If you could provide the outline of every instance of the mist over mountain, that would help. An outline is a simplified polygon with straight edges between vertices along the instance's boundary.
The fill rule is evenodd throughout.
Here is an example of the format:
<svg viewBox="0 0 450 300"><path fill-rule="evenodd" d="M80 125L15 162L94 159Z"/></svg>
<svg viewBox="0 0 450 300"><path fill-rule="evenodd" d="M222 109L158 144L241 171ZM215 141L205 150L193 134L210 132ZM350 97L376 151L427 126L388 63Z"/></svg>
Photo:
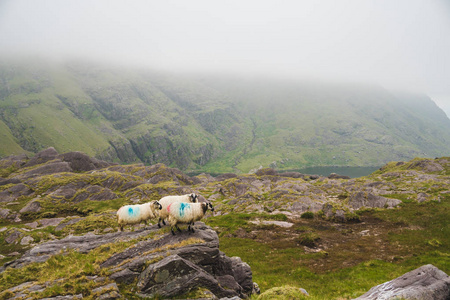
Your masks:
<svg viewBox="0 0 450 300"><path fill-rule="evenodd" d="M267 77L244 77L204 74L177 75L144 69L127 69L83 62L58 63L34 62L1 62L0 70L0 157L21 153L36 153L50 146L60 152L81 151L101 159L123 163L141 162L147 164L163 163L186 171L229 172L247 172L260 166L281 169L292 169L308 166L377 166L393 160L406 160L416 157L447 156L450 143L450 121L442 110L426 95L392 93L382 87L312 82L288 79L284 80Z"/></svg>

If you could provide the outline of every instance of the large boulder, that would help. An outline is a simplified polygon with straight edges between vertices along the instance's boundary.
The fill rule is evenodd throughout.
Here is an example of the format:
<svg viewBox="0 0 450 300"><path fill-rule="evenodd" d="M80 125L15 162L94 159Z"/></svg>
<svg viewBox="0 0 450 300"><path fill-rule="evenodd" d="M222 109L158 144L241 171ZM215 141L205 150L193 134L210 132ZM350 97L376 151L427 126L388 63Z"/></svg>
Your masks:
<svg viewBox="0 0 450 300"><path fill-rule="evenodd" d="M15 201L20 196L27 196L33 193L33 191L24 184L20 183L12 186L0 192L0 202L6 202L6 203Z"/></svg>
<svg viewBox="0 0 450 300"><path fill-rule="evenodd" d="M366 192L359 191L353 194L349 197L349 205L354 209L359 209L364 207L367 208L390 208L398 206L402 202L397 199L388 198L376 195Z"/></svg>
<svg viewBox="0 0 450 300"><path fill-rule="evenodd" d="M7 168L11 168L9 167L15 168L19 168L25 164L28 160L29 159L27 155L23 154L19 155L14 155L8 156L0 160L0 169Z"/></svg>
<svg viewBox="0 0 450 300"><path fill-rule="evenodd" d="M408 168L409 169L417 169L430 173L435 172L439 172L444 170L444 167L437 162L436 161L428 160L418 160L420 161L416 161L412 162Z"/></svg>
<svg viewBox="0 0 450 300"><path fill-rule="evenodd" d="M177 255L171 255L156 263L149 266L141 274L138 281L137 286L140 295L146 297L153 297L157 295L164 297L172 297L184 294L199 287L206 288L212 292L217 296L222 297L232 297L238 295L235 291L222 287L217 279L196 265L185 259ZM231 287L239 288L234 279Z"/></svg>
<svg viewBox="0 0 450 300"><path fill-rule="evenodd" d="M112 164L104 161L93 158L81 152L69 152L60 155L57 157L63 161L68 162L73 171L78 172L88 171L107 167L112 165Z"/></svg>
<svg viewBox="0 0 450 300"><path fill-rule="evenodd" d="M391 299L403 299L426 300L445 300L450 299L450 277L444 272L432 265L428 264L405 274L391 281L379 285L372 288L366 293L355 299L362 300Z"/></svg>
<svg viewBox="0 0 450 300"><path fill-rule="evenodd" d="M36 166L34 165L42 164L55 159L58 155L58 153L54 147L50 147L38 153L27 162L23 167L27 167Z"/></svg>

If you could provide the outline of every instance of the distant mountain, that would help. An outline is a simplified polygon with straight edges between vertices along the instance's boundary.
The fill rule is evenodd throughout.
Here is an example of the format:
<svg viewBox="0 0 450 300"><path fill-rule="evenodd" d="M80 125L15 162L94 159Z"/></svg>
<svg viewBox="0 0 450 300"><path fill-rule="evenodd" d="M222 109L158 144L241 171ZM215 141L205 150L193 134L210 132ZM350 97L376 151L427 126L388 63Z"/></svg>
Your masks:
<svg viewBox="0 0 450 300"><path fill-rule="evenodd" d="M126 163L142 162L146 164L162 163L190 172L246 172L261 166L282 169L293 169L306 166L377 166L393 160L407 160L418 156L425 157L446 156L450 147L450 121L428 96L393 94L380 87L319 84L285 80L235 78L222 76L174 75L155 71L123 69L94 64L74 62L62 65L39 62L2 62L0 68L0 157L24 152L31 154L53 145L58 152L81 151L104 160Z"/></svg>

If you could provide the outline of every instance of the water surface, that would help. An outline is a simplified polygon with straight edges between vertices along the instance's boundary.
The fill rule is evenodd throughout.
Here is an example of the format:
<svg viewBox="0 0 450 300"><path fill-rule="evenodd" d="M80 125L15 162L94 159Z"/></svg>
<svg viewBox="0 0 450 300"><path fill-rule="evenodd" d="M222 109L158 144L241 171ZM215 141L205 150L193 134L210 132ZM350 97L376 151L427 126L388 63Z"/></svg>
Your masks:
<svg viewBox="0 0 450 300"><path fill-rule="evenodd" d="M365 176L369 175L381 167L349 167L327 166L321 166L319 167L309 167L300 169L290 170L306 174L314 175L329 176L332 172L340 175L345 175L354 178Z"/></svg>

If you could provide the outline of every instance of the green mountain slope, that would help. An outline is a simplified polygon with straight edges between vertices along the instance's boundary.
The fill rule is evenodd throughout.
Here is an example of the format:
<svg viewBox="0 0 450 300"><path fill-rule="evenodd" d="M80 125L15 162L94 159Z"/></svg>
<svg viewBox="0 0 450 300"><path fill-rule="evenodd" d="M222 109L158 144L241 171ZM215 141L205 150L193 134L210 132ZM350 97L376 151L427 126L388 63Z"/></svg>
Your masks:
<svg viewBox="0 0 450 300"><path fill-rule="evenodd" d="M35 153L52 145L60 152L81 151L105 160L127 163L142 162L146 164L163 163L186 171L229 172L247 172L261 166L270 166L280 169L292 169L308 166L377 166L393 160L407 160L417 156L431 157L448 155L450 143L450 119L426 96L393 94L379 87L369 87L306 83L300 81L234 78L222 76L175 75L147 70L131 70L77 62L61 65L38 62L2 62L0 69L0 157L23 152Z"/></svg>
<svg viewBox="0 0 450 300"><path fill-rule="evenodd" d="M248 169L260 164L266 167L268 162L279 168L289 169L304 165L378 165L391 160L406 160L416 156L434 157L447 153L450 142L450 121L442 110L437 107L433 101L426 96L398 94L393 94L379 87L360 87L340 85L321 85L303 82L288 82L261 80L222 80L208 78L202 80L229 95L255 124L255 142L241 161L240 169Z"/></svg>
<svg viewBox="0 0 450 300"><path fill-rule="evenodd" d="M50 145L54 146L58 151L81 151L101 158L124 163L139 162L150 164L160 162L185 169L198 169L209 161L226 152L238 151L242 146L239 142L246 139L248 122L241 118L231 103L223 101L217 92L197 84L153 73L123 70L88 64L70 64L63 66L36 64L32 65L5 63L1 65L1 79L4 83L0 92L0 108L1 120L9 127L5 134L14 137L16 146L30 152L36 152ZM5 156L11 154L11 138L1 143L0 155Z"/></svg>

